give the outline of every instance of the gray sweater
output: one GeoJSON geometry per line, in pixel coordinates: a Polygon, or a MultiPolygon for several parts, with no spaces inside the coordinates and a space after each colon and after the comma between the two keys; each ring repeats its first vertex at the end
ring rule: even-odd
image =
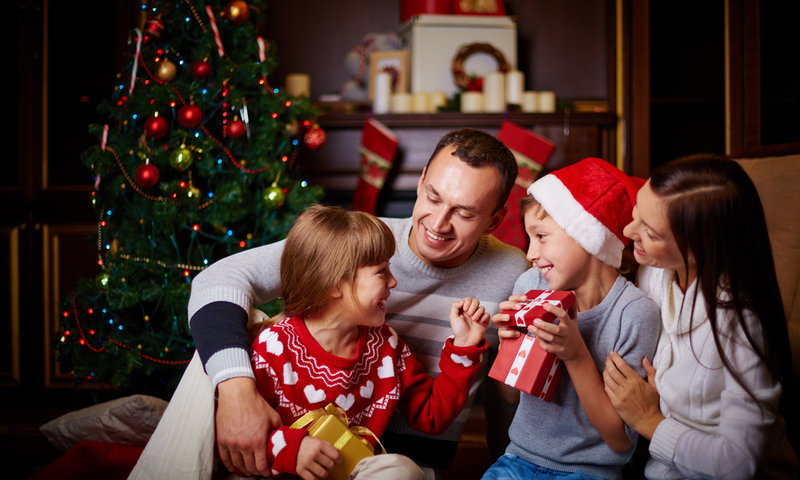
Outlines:
{"type": "MultiPolygon", "coordinates": [[[[482,236],[475,251],[468,260],[458,267],[448,269],[430,266],[414,254],[407,243],[412,225],[411,218],[399,219],[382,218],[394,232],[397,250],[390,263],[392,272],[398,282],[387,304],[387,322],[405,341],[429,374],[435,377],[439,372],[439,361],[444,340],[452,334],[448,318],[451,303],[469,296],[479,299],[489,313],[497,313],[499,302],[507,299],[516,280],[529,266],[524,254],[517,248],[509,246],[490,236],[482,236]]],[[[242,342],[249,307],[273,300],[280,295],[279,266],[284,241],[229,256],[213,264],[194,279],[189,305],[190,326],[206,370],[214,385],[226,379],[241,376],[253,377],[246,341],[242,342]]],[[[475,390],[485,375],[485,365],[476,378],[467,406],[449,429],[435,438],[457,442],[465,423],[475,390]]],[[[402,416],[396,413],[386,430],[429,437],[407,426],[402,416]]],[[[492,345],[498,343],[495,329],[485,335],[492,345]]]]}
{"type": "MultiPolygon", "coordinates": [[[[639,435],[626,426],[626,431],[633,444],[625,453],[616,453],[607,446],[586,415],[568,373],[564,371],[551,404],[521,392],[519,406],[509,431],[511,443],[505,452],[517,455],[538,466],[566,472],[581,472],[602,478],[613,479],[620,477],[622,467],[631,457],[639,435]]],[[[660,313],[657,305],[623,277],[618,277],[611,290],[599,305],[587,311],[577,313],[580,333],[600,372],[604,371],[604,362],[611,351],[617,351],[627,363],[641,375],[646,375],[640,361],[646,356],[651,362],[657,343],[660,326],[660,313]]],[[[542,278],[540,269],[534,268],[522,275],[514,287],[514,294],[523,294],[533,289],[549,289],[547,282],[542,278]]]]}

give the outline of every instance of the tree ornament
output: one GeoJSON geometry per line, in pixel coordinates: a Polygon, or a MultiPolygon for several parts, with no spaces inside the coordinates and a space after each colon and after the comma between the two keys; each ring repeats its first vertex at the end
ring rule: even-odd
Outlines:
{"type": "Polygon", "coordinates": [[[288,122],[285,128],[285,132],[287,136],[292,137],[296,136],[299,130],[299,124],[297,120],[293,118],[289,124],[288,122]]]}
{"type": "Polygon", "coordinates": [[[160,117],[156,112],[156,115],[151,116],[146,120],[144,128],[145,130],[145,134],[149,137],[156,140],[162,138],[168,129],[168,122],[162,117],[160,117]]]}
{"type": "Polygon", "coordinates": [[[136,183],[141,187],[145,189],[149,189],[156,185],[159,179],[159,171],[154,165],[150,164],[148,159],[146,163],[139,166],[136,171],[135,176],[136,183]]]}
{"type": "Polygon", "coordinates": [[[233,138],[239,138],[243,136],[246,132],[246,128],[244,122],[240,120],[234,120],[227,125],[227,136],[233,138]]]}
{"type": "Polygon", "coordinates": [[[191,151],[184,146],[186,145],[182,145],[173,151],[170,156],[169,162],[171,167],[175,169],[180,171],[184,171],[189,168],[193,161],[193,157],[191,151]]]}
{"type": "Polygon", "coordinates": [[[281,206],[285,200],[285,195],[282,190],[275,184],[264,190],[262,196],[263,200],[266,206],[271,209],[275,209],[281,206]]]}
{"type": "Polygon", "coordinates": [[[194,62],[191,68],[193,74],[196,78],[201,79],[205,79],[209,77],[211,73],[211,66],[207,61],[203,60],[199,60],[194,62]]]}
{"type": "Polygon", "coordinates": [[[234,25],[240,25],[244,23],[249,19],[250,13],[248,5],[244,1],[238,0],[234,0],[227,3],[222,10],[221,15],[224,18],[234,25]]]}
{"type": "Polygon", "coordinates": [[[159,40],[165,30],[165,26],[161,18],[155,17],[153,18],[149,18],[145,24],[144,30],[146,35],[150,36],[154,39],[159,40]]]}
{"type": "Polygon", "coordinates": [[[177,70],[175,64],[165,58],[160,62],[158,63],[156,68],[155,75],[158,79],[163,81],[168,82],[174,79],[176,75],[177,70]]]}
{"type": "Polygon", "coordinates": [[[178,113],[178,120],[181,125],[187,128],[193,128],[198,126],[202,120],[202,112],[200,108],[189,103],[181,108],[178,113]]]}
{"type": "Polygon", "coordinates": [[[304,140],[309,149],[315,150],[323,146],[326,140],[326,135],[323,129],[319,126],[320,125],[316,123],[305,133],[304,140]]]}

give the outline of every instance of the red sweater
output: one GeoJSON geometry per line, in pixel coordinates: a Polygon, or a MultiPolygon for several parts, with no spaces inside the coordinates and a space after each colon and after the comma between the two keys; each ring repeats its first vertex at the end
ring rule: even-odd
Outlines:
{"type": "Polygon", "coordinates": [[[268,445],[268,458],[274,474],[285,473],[296,474],[297,455],[302,438],[308,433],[305,429],[292,429],[288,427],[305,414],[333,403],[346,411],[351,426],[358,425],[369,428],[377,437],[381,436],[395,408],[399,408],[412,428],[431,434],[438,434],[445,430],[462,410],[467,400],[472,382],[480,366],[481,356],[487,347],[485,340],[478,347],[455,347],[449,338],[444,344],[440,362],[441,373],[434,379],[425,373],[424,367],[413,356],[405,342],[387,325],[376,327],[360,327],[356,355],[349,359],[337,357],[325,351],[312,336],[301,318],[292,316],[263,331],[251,346],[251,359],[259,392],[280,415],[284,426],[271,432],[268,445]]]}

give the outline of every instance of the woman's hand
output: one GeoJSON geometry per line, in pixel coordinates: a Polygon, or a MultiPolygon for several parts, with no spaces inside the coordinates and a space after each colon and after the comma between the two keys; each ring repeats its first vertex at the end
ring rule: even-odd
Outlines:
{"type": "Polygon", "coordinates": [[[627,425],[649,440],[651,439],[657,427],[665,417],[659,412],[659,397],[655,382],[655,370],[645,357],[642,362],[644,368],[647,373],[647,382],[643,379],[615,352],[611,352],[605,363],[606,368],[603,373],[606,393],[620,416],[627,425]]]}

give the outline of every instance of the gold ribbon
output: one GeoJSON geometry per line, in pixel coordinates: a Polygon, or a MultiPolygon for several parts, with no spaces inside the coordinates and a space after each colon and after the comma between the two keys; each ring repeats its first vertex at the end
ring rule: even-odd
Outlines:
{"type": "Polygon", "coordinates": [[[345,411],[331,402],[324,408],[311,411],[302,416],[289,427],[292,428],[305,428],[321,418],[332,415],[344,425],[347,429],[345,433],[332,445],[340,450],[349,442],[351,438],[355,437],[371,450],[373,450],[372,445],[363,437],[368,435],[373,437],[381,448],[382,453],[386,453],[385,448],[375,434],[368,428],[361,426],[357,426],[349,427],[349,421],[345,411]]]}

